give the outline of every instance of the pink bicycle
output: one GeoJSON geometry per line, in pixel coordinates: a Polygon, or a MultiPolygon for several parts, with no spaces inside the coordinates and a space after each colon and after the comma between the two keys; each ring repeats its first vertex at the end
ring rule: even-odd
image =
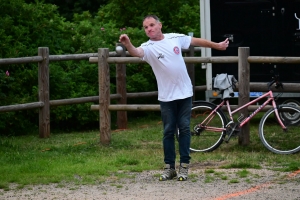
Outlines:
{"type": "MultiPolygon", "coordinates": [[[[213,151],[221,145],[223,141],[229,142],[230,138],[239,134],[241,128],[247,123],[268,104],[272,104],[272,108],[266,112],[261,119],[259,126],[259,136],[264,146],[272,152],[280,154],[291,154],[300,151],[300,129],[299,125],[300,121],[300,108],[288,104],[286,105],[277,105],[275,101],[271,87],[275,83],[275,88],[282,87],[282,84],[279,80],[279,76],[274,74],[271,81],[268,84],[268,92],[258,97],[246,104],[231,111],[229,98],[222,99],[220,104],[217,105],[206,101],[196,101],[192,107],[191,126],[191,146],[190,150],[194,152],[206,152],[213,151]],[[250,115],[245,117],[241,116],[234,120],[233,116],[238,113],[238,111],[251,105],[255,105],[260,99],[265,101],[254,111],[250,115]],[[221,107],[225,105],[227,112],[226,116],[221,107]]],[[[224,91],[220,91],[221,95],[224,91]]]]}

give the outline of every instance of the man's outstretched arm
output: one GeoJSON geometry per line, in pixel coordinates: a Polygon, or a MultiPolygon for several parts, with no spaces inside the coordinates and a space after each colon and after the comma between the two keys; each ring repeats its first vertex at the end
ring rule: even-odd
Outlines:
{"type": "Polygon", "coordinates": [[[218,50],[226,50],[227,46],[228,48],[229,42],[229,41],[227,37],[224,41],[218,43],[210,41],[205,39],[192,37],[191,41],[191,45],[196,46],[204,47],[208,48],[212,48],[218,50]]]}

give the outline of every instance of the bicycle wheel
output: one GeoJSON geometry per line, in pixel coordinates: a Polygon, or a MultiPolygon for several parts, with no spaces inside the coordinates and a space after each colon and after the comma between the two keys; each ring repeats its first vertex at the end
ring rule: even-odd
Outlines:
{"type": "MultiPolygon", "coordinates": [[[[298,125],[300,124],[300,114],[298,113],[281,112],[280,111],[279,115],[282,121],[283,120],[290,120],[293,124],[298,125]]],[[[296,107],[300,108],[297,106],[299,106],[299,102],[290,100],[285,101],[282,105],[287,105],[296,107]]]]}
{"type": "Polygon", "coordinates": [[[227,119],[224,114],[221,110],[217,110],[217,112],[213,114],[213,117],[207,122],[202,123],[214,109],[217,106],[208,102],[202,102],[197,104],[192,107],[191,121],[190,125],[191,129],[191,145],[190,150],[193,152],[207,152],[212,151],[219,147],[222,143],[224,138],[226,135],[226,131],[223,129],[227,123],[227,119]]]}
{"type": "MultiPolygon", "coordinates": [[[[280,117],[282,122],[286,127],[286,129],[282,129],[275,114],[275,110],[272,108],[265,113],[260,122],[259,127],[259,135],[262,142],[265,147],[271,151],[278,154],[291,154],[300,151],[300,133],[299,135],[300,130],[298,124],[299,123],[295,123],[295,117],[280,117]]],[[[296,107],[289,105],[280,105],[278,108],[279,116],[294,116],[297,118],[300,114],[300,109],[296,107]]]]}

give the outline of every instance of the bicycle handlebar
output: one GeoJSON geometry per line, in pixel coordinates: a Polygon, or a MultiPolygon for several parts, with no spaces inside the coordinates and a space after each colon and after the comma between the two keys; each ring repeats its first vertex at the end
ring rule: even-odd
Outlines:
{"type": "Polygon", "coordinates": [[[275,88],[277,89],[281,87],[283,90],[283,86],[282,82],[280,82],[279,74],[274,74],[276,73],[272,70],[270,71],[272,75],[272,79],[269,83],[268,81],[267,87],[268,85],[268,90],[271,90],[271,86],[275,83],[275,88]]]}

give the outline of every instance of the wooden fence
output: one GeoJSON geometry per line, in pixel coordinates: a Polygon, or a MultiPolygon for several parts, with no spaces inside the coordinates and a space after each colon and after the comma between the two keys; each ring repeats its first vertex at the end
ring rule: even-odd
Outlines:
{"type": "MultiPolygon", "coordinates": [[[[0,106],[0,112],[10,112],[33,109],[39,109],[39,136],[42,138],[46,138],[50,137],[50,106],[61,106],[66,105],[86,103],[93,102],[99,102],[99,96],[93,96],[77,98],[68,99],[50,100],[49,93],[49,66],[50,62],[57,61],[82,60],[86,60],[88,61],[90,57],[94,57],[98,56],[98,53],[79,54],[65,55],[49,55],[49,47],[38,47],[38,56],[27,57],[17,58],[12,58],[0,59],[0,65],[17,64],[38,63],[38,101],[29,103],[12,105],[8,105],[0,106]]],[[[126,69],[124,64],[117,64],[116,66],[118,87],[117,88],[117,94],[110,94],[110,99],[112,100],[117,99],[119,104],[126,104],[128,98],[143,98],[153,96],[157,96],[157,91],[150,92],[132,93],[126,93],[126,87],[122,87],[122,85],[126,85],[126,76],[123,75],[126,74],[126,69]]],[[[121,128],[127,127],[127,117],[126,112],[118,112],[118,127],[121,128]]],[[[120,56],[117,52],[108,52],[108,56],[111,58],[120,56]]],[[[204,91],[207,88],[203,86],[198,86],[197,88],[204,91]]],[[[123,52],[121,56],[125,57],[129,55],[128,52],[123,52]]],[[[195,51],[200,51],[200,48],[195,48],[195,51]]],[[[189,50],[185,50],[182,52],[189,52],[189,50]]]]}
{"type": "MultiPolygon", "coordinates": [[[[98,49],[98,56],[89,58],[90,63],[98,63],[99,87],[99,105],[92,105],[90,109],[99,111],[100,141],[103,144],[109,144],[111,140],[111,133],[110,129],[111,125],[110,120],[110,111],[150,111],[156,111],[160,110],[160,105],[128,105],[126,104],[110,105],[110,91],[109,82],[110,84],[109,67],[110,63],[116,64],[137,63],[147,63],[136,57],[128,57],[112,58],[108,56],[109,50],[107,49],[98,49]]],[[[185,57],[184,59],[187,64],[194,63],[238,63],[238,70],[239,82],[238,86],[239,95],[238,106],[244,105],[244,104],[249,102],[250,86],[252,91],[267,91],[265,83],[250,83],[250,63],[300,63],[300,57],[266,57],[250,56],[250,48],[246,47],[240,47],[238,51],[238,56],[228,57],[230,56],[222,57],[185,57]]],[[[248,145],[250,140],[249,127],[249,123],[243,127],[241,136],[239,138],[239,143],[243,145],[248,145]]],[[[285,92],[300,92],[299,84],[285,84],[285,92]]],[[[242,115],[248,116],[249,109],[256,109],[256,106],[252,106],[247,109],[240,110],[242,115]]],[[[121,86],[117,83],[118,86],[127,88],[125,84],[121,86]]],[[[123,93],[122,97],[126,97],[126,93],[123,93]]],[[[126,74],[122,75],[126,77],[126,74]]],[[[126,92],[124,88],[123,92],[126,92]]],[[[126,119],[125,115],[124,119],[126,119]]]]}
{"type": "MultiPolygon", "coordinates": [[[[92,105],[90,110],[98,110],[100,117],[99,125],[100,129],[100,142],[103,144],[109,144],[111,139],[110,126],[110,111],[118,111],[117,122],[118,128],[127,128],[127,115],[126,111],[143,111],[152,110],[160,111],[159,105],[127,105],[127,98],[140,98],[153,96],[157,96],[157,91],[136,93],[126,93],[126,63],[145,63],[138,58],[128,57],[128,52],[122,52],[120,56],[117,52],[111,52],[107,49],[99,49],[98,53],[63,55],[49,55],[49,49],[46,47],[38,47],[38,56],[17,58],[0,59],[0,66],[10,64],[38,63],[38,83],[39,97],[37,102],[23,104],[0,106],[0,112],[7,112],[34,109],[39,108],[39,137],[46,138],[50,136],[50,106],[59,106],[92,102],[99,102],[99,105],[92,105]],[[70,60],[88,60],[92,63],[98,63],[99,81],[99,96],[94,96],[68,99],[52,100],[49,99],[49,63],[53,61],[67,61],[70,60]],[[110,94],[109,85],[110,81],[109,66],[112,63],[116,65],[117,94],[110,94]],[[117,105],[110,105],[112,99],[117,99],[117,105]]],[[[194,70],[194,63],[239,63],[239,76],[245,77],[245,70],[250,67],[248,63],[300,63],[300,57],[265,57],[249,56],[250,48],[239,48],[239,56],[217,57],[193,57],[194,53],[201,50],[197,47],[191,47],[190,50],[182,50],[187,55],[184,59],[187,64],[189,74],[193,83],[195,79],[194,70]]],[[[250,83],[249,85],[249,79],[245,78],[239,80],[239,85],[250,86],[247,88],[238,87],[240,93],[249,94],[249,91],[266,91],[265,87],[265,83],[250,83]],[[248,82],[242,83],[243,80],[248,82]]],[[[289,84],[285,83],[285,92],[300,92],[299,84],[289,84]]],[[[207,86],[194,86],[194,91],[205,91],[207,86]]],[[[244,97],[239,96],[239,103],[243,104],[244,97]]],[[[255,108],[250,107],[250,110],[255,108]]]]}

